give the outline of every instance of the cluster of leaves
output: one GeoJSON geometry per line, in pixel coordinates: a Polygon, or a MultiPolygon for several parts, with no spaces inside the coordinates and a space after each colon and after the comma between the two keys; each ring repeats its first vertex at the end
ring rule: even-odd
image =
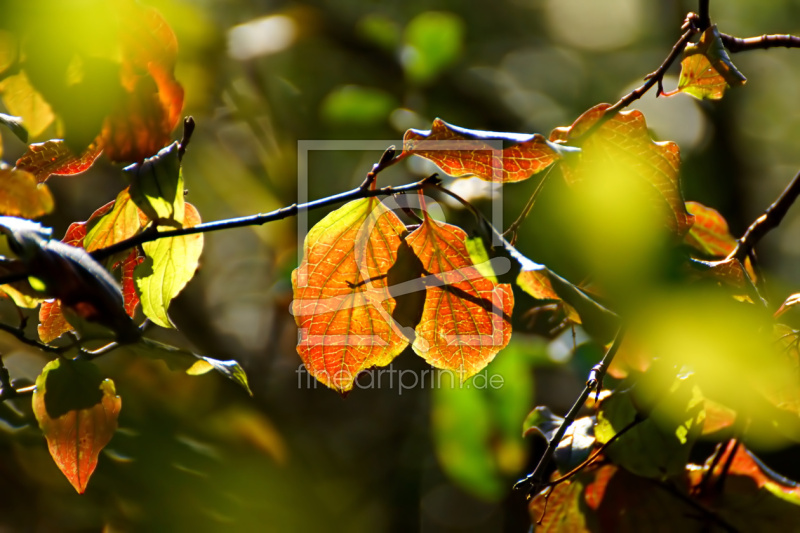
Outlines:
{"type": "MultiPolygon", "coordinates": [[[[195,375],[215,369],[249,390],[245,374],[235,361],[219,361],[145,339],[135,321],[142,313],[148,322],[167,328],[174,327],[167,313],[171,301],[194,275],[203,246],[202,234],[158,238],[163,231],[197,226],[201,221],[196,208],[184,200],[184,183],[180,163],[186,144],[170,143],[171,132],[179,121],[184,91],[172,75],[178,49],[173,32],[157,12],[132,0],[117,2],[83,2],[78,4],[10,2],[0,27],[4,56],[0,62],[0,90],[5,108],[15,115],[2,115],[2,121],[22,140],[54,137],[31,145],[13,167],[2,164],[0,179],[0,231],[3,241],[0,276],[13,282],[0,287],[0,293],[22,308],[39,308],[38,341],[25,340],[59,356],[45,367],[36,381],[32,406],[54,460],[78,492],[84,491],[102,450],[116,429],[121,402],[110,379],[104,379],[91,359],[122,344],[130,344],[138,354],[165,359],[169,365],[195,375]],[[134,163],[123,170],[130,184],[111,202],[97,209],[86,221],[72,223],[61,241],[53,239],[51,230],[29,220],[53,211],[53,200],[45,182],[53,175],[75,175],[88,169],[102,152],[112,162],[134,163]],[[115,341],[95,352],[85,351],[86,342],[115,341]],[[57,340],[68,332],[75,338],[69,343],[57,340]]],[[[1,395],[3,400],[19,395],[4,370],[1,395]]],[[[4,327],[23,339],[24,328],[4,327]]]]}
{"type": "MultiPolygon", "coordinates": [[[[362,371],[387,364],[408,345],[435,368],[455,372],[464,381],[483,369],[509,342],[514,299],[510,284],[497,283],[491,267],[502,257],[513,262],[517,288],[540,301],[540,308],[557,311],[567,326],[582,326],[599,346],[614,344],[605,363],[595,368],[584,395],[595,390],[594,413],[578,420],[558,418],[541,406],[531,413],[523,432],[544,436],[555,449],[556,472],[548,483],[540,469],[522,485],[541,491],[530,505],[533,520],[547,530],[636,530],[668,520],[694,530],[705,524],[729,529],[744,523],[748,530],[796,523],[800,509],[796,484],[771,472],[744,446],[762,449],[800,442],[798,332],[776,320],[799,301],[794,295],[771,317],[750,241],[733,237],[724,218],[715,209],[683,199],[680,180],[680,153],[676,143],[653,141],[642,113],[602,103],[583,113],[571,126],[555,129],[549,137],[468,130],[436,119],[428,131],[408,130],[402,151],[392,162],[414,155],[429,159],[450,176],[472,176],[502,184],[559,174],[570,186],[570,196],[563,200],[577,256],[586,266],[590,281],[576,285],[526,257],[485,221],[486,239],[469,240],[462,229],[433,219],[422,200],[416,211],[370,197],[354,201],[328,215],[307,234],[302,264],[293,274],[294,314],[301,333],[298,351],[310,373],[332,389],[347,394],[362,371]],[[690,453],[699,440],[720,443],[704,466],[690,463],[690,453]],[[617,386],[599,393],[606,370],[617,386]],[[412,291],[425,294],[410,304],[407,297],[412,291]],[[394,209],[409,217],[404,223],[394,209]]],[[[715,25],[702,30],[692,18],[685,42],[700,33],[698,41],[685,46],[679,87],[666,96],[683,92],[701,99],[715,99],[746,80],[732,63],[715,25]]],[[[668,62],[656,75],[659,87],[668,62]]],[[[439,193],[453,194],[434,184],[439,193]]]]}

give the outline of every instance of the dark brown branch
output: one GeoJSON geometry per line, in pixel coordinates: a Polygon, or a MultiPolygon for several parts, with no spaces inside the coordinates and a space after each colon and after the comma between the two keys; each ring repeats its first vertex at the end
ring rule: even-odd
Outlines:
{"type": "MultiPolygon", "coordinates": [[[[256,226],[297,215],[301,212],[328,206],[335,204],[363,198],[382,196],[417,191],[440,181],[438,175],[434,174],[419,181],[409,184],[397,187],[390,186],[374,189],[359,187],[346,192],[301,204],[295,204],[267,213],[200,224],[195,226],[165,231],[158,231],[152,227],[135,236],[105,248],[93,251],[91,254],[94,259],[101,260],[118,253],[142,244],[160,239],[251,226],[256,226]]],[[[5,279],[0,279],[0,284],[9,282],[5,279]]]]}
{"type": "Polygon", "coordinates": [[[798,173],[784,190],[773,204],[768,207],[764,213],[754,221],[739,240],[737,248],[730,256],[737,259],[742,263],[751,253],[755,245],[770,231],[779,225],[797,198],[800,193],[800,173],[798,173]]]}
{"type": "Polygon", "coordinates": [[[618,113],[648,92],[652,87],[658,84],[660,90],[663,77],[669,68],[683,51],[686,46],[691,39],[698,31],[697,15],[693,13],[689,13],[683,26],[684,32],[674,46],[666,58],[656,70],[645,77],[646,82],[624,96],[618,101],[606,110],[603,116],[592,125],[586,132],[581,135],[581,138],[585,138],[598,129],[606,122],[612,118],[618,113]]]}
{"type": "Polygon", "coordinates": [[[729,52],[734,53],[760,49],[765,49],[781,47],[788,48],[800,48],[800,37],[788,34],[778,35],[764,35],[756,37],[744,38],[739,38],[723,33],[721,38],[725,47],[729,52]]]}
{"type": "Polygon", "coordinates": [[[702,31],[706,29],[711,25],[711,21],[709,12],[709,8],[710,0],[699,0],[698,21],[698,29],[702,31]]]}
{"type": "Polygon", "coordinates": [[[184,118],[183,127],[183,133],[182,138],[179,144],[178,151],[178,155],[180,160],[182,160],[194,132],[196,124],[192,116],[188,116],[184,118]]]}
{"type": "Polygon", "coordinates": [[[536,492],[545,485],[544,479],[545,473],[552,459],[558,445],[563,438],[568,428],[572,425],[581,409],[593,391],[602,385],[603,378],[608,367],[611,363],[621,344],[625,333],[621,327],[611,346],[600,363],[593,368],[582,392],[565,417],[558,429],[549,440],[545,452],[533,472],[525,478],[519,481],[514,485],[514,489],[520,489],[526,485],[529,493],[536,492]]]}

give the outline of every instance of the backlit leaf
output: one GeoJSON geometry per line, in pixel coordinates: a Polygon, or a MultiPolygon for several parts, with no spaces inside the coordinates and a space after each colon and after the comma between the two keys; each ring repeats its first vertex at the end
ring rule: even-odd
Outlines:
{"type": "Polygon", "coordinates": [[[252,392],[249,386],[246,374],[242,368],[237,362],[232,360],[224,361],[201,355],[150,339],[143,337],[138,342],[128,346],[137,354],[153,358],[162,359],[170,369],[184,371],[190,375],[202,375],[213,369],[242,387],[252,396],[252,392]]]}
{"type": "Polygon", "coordinates": [[[313,227],[306,237],[304,245],[304,256],[299,268],[292,272],[294,295],[292,311],[300,331],[300,338],[297,349],[309,373],[326,385],[343,394],[352,389],[354,381],[360,372],[373,366],[385,366],[408,345],[408,341],[392,317],[396,302],[389,293],[386,274],[394,264],[405,228],[397,216],[376,199],[363,199],[351,202],[329,214],[313,227]]]}
{"type": "Polygon", "coordinates": [[[127,187],[121,191],[117,196],[110,211],[100,217],[86,222],[90,226],[83,243],[86,250],[90,252],[99,249],[105,248],[133,236],[143,228],[139,210],[132,201],[127,187]]]}
{"type": "Polygon", "coordinates": [[[416,326],[416,336],[412,346],[414,351],[435,367],[456,372],[462,382],[482,370],[509,341],[511,334],[510,318],[514,302],[513,293],[509,284],[496,284],[481,275],[471,261],[466,244],[467,233],[455,226],[435,221],[425,211],[423,223],[405,239],[423,265],[426,296],[421,322],[416,326]]]}
{"type": "Polygon", "coordinates": [[[52,196],[48,188],[44,185],[38,185],[35,178],[32,174],[21,170],[5,168],[0,170],[0,214],[5,215],[17,216],[25,218],[38,218],[52,211],[54,205],[52,196]]]}
{"type": "Polygon", "coordinates": [[[177,42],[173,32],[161,15],[153,8],[132,2],[120,4],[120,39],[123,57],[121,82],[125,92],[114,112],[107,118],[102,131],[102,145],[111,161],[142,161],[145,157],[150,156],[169,143],[171,132],[179,122],[183,101],[183,89],[174,77],[174,69],[177,56],[177,42]]]}
{"type": "Polygon", "coordinates": [[[698,43],[691,43],[684,49],[684,57],[681,63],[681,72],[677,90],[664,94],[670,96],[679,92],[684,92],[700,99],[721,99],[728,88],[745,84],[746,79],[733,64],[724,46],[719,32],[715,24],[704,30],[698,43]]]}
{"type": "Polygon", "coordinates": [[[158,154],[145,160],[143,163],[131,165],[124,170],[131,184],[129,188],[131,199],[147,216],[150,220],[165,221],[174,221],[179,225],[183,223],[184,217],[184,181],[181,173],[177,142],[157,152],[158,154]]]}
{"type": "Polygon", "coordinates": [[[562,154],[576,149],[551,143],[541,134],[530,135],[471,130],[451,125],[438,118],[433,121],[432,129],[427,131],[411,129],[404,134],[404,155],[417,155],[430,160],[439,166],[443,171],[452,176],[474,175],[486,181],[505,182],[522,181],[543,170],[560,158],[562,154]]]}
{"type": "Polygon", "coordinates": [[[711,257],[726,257],[735,250],[737,244],[736,240],[731,234],[726,221],[718,211],[696,202],[688,201],[686,205],[686,210],[694,216],[694,224],[684,238],[685,243],[711,257]]]}
{"type": "MultiPolygon", "coordinates": [[[[134,268],[134,274],[141,304],[145,315],[158,325],[169,328],[174,327],[167,313],[171,301],[193,277],[198,265],[203,246],[203,234],[193,234],[184,236],[159,239],[142,245],[146,259],[134,268]]],[[[192,204],[186,203],[184,227],[193,227],[201,222],[200,215],[192,204]]]]}
{"type": "Polygon", "coordinates": [[[57,465],[78,493],[83,493],[92,474],[96,467],[99,453],[110,441],[117,427],[117,421],[121,406],[121,400],[116,394],[113,382],[107,379],[103,380],[96,366],[90,362],[59,358],[47,364],[36,381],[36,390],[33,395],[32,402],[34,413],[47,441],[50,453],[57,465]]]}
{"type": "Polygon", "coordinates": [[[198,355],[199,360],[190,367],[186,372],[190,375],[202,375],[212,370],[216,370],[224,376],[238,384],[246,390],[251,397],[253,394],[249,386],[246,374],[237,361],[233,360],[223,361],[200,355],[198,355]]]}
{"type": "MultiPolygon", "coordinates": [[[[649,199],[650,208],[656,210],[663,223],[677,236],[683,236],[692,225],[692,216],[686,211],[679,179],[680,154],[677,144],[670,142],[654,142],[649,134],[644,115],[636,110],[620,112],[602,125],[582,141],[582,154],[574,163],[561,166],[565,179],[573,186],[584,186],[592,180],[609,178],[618,170],[624,183],[614,183],[641,192],[639,196],[649,199]],[[604,168],[605,172],[598,175],[597,168],[604,168]]],[[[583,113],[569,128],[557,128],[551,133],[550,140],[554,142],[567,142],[586,133],[610,105],[600,104],[583,113]]],[[[625,205],[618,205],[616,209],[627,209],[625,205]]],[[[593,184],[599,187],[604,184],[593,184]]],[[[620,190],[613,193],[626,192],[620,190]]]]}
{"type": "Polygon", "coordinates": [[[12,115],[21,117],[28,134],[33,138],[38,137],[53,121],[55,117],[50,106],[44,99],[32,86],[25,72],[20,72],[0,82],[0,89],[5,107],[12,115]]]}
{"type": "Polygon", "coordinates": [[[102,151],[97,145],[91,144],[80,156],[76,156],[63,140],[50,140],[42,143],[31,144],[26,152],[16,163],[16,168],[30,172],[34,175],[39,183],[46,181],[51,175],[72,175],[81,173],[88,170],[102,151]]]}

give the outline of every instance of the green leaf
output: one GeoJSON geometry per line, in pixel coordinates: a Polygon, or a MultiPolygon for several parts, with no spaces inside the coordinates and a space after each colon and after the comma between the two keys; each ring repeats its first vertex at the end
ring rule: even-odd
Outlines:
{"type": "Polygon", "coordinates": [[[380,89],[353,85],[348,85],[333,89],[325,98],[321,105],[321,115],[326,121],[336,124],[344,124],[367,125],[384,123],[390,112],[397,107],[397,101],[392,95],[380,89]]]}
{"type": "Polygon", "coordinates": [[[456,62],[462,53],[464,38],[464,24],[461,18],[454,14],[446,12],[428,11],[417,16],[406,26],[405,37],[406,44],[402,56],[402,63],[407,76],[414,82],[422,84],[427,83],[436,78],[439,73],[456,62]]]}
{"type": "Polygon", "coordinates": [[[124,170],[130,182],[130,195],[132,200],[150,219],[163,223],[167,221],[174,221],[179,228],[184,223],[184,182],[180,166],[179,146],[176,142],[159,151],[157,155],[144,160],[141,164],[135,164],[128,166],[124,170]]]}
{"type": "Polygon", "coordinates": [[[703,401],[691,375],[678,378],[668,390],[655,391],[658,387],[651,383],[640,383],[636,388],[614,393],[602,402],[598,411],[595,432],[598,443],[605,444],[638,416],[647,416],[644,420],[625,433],[604,452],[614,463],[637,475],[653,478],[680,474],[687,464],[692,446],[701,431],[705,414],[702,409],[703,401]]]}
{"type": "Polygon", "coordinates": [[[170,369],[184,371],[190,375],[202,375],[213,369],[241,386],[252,396],[246,374],[239,364],[233,360],[224,361],[201,355],[182,349],[143,337],[140,341],[129,346],[131,350],[140,355],[163,360],[170,369]]]}
{"type": "MultiPolygon", "coordinates": [[[[144,314],[158,325],[168,328],[174,327],[168,315],[168,309],[172,300],[192,278],[198,266],[203,246],[203,234],[190,235],[156,240],[142,245],[146,259],[134,268],[134,276],[144,314]]],[[[185,226],[190,227],[200,223],[200,217],[193,205],[186,203],[185,208],[185,226]]]]}

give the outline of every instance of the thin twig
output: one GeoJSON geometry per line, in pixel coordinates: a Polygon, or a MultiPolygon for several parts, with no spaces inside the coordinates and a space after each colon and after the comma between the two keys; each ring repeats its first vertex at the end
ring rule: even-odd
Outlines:
{"type": "Polygon", "coordinates": [[[611,346],[599,364],[593,367],[585,386],[582,392],[565,417],[557,431],[553,434],[542,457],[533,472],[525,478],[519,481],[514,486],[515,490],[527,485],[529,493],[538,491],[544,484],[544,476],[558,445],[563,438],[567,430],[573,423],[577,417],[578,413],[596,387],[601,386],[603,378],[608,367],[611,363],[622,342],[624,336],[624,332],[621,327],[611,346]]]}
{"type": "Polygon", "coordinates": [[[555,486],[568,480],[590,465],[594,460],[614,442],[630,430],[646,419],[637,414],[631,422],[625,426],[610,439],[599,448],[588,458],[572,470],[561,477],[548,483],[549,486],[555,486]]]}
{"type": "Polygon", "coordinates": [[[537,185],[526,205],[521,213],[513,223],[503,232],[503,236],[510,235],[509,241],[513,246],[516,242],[517,232],[521,225],[530,213],[533,207],[535,202],[549,177],[554,165],[551,165],[546,171],[543,177],[537,185]]]}
{"type": "Polygon", "coordinates": [[[711,24],[711,21],[709,12],[709,8],[710,0],[699,0],[698,19],[698,29],[702,31],[706,30],[711,24]]]}
{"type": "Polygon", "coordinates": [[[683,26],[684,32],[674,46],[666,58],[656,70],[645,77],[645,83],[628,93],[610,107],[606,109],[604,115],[582,134],[579,138],[586,138],[598,129],[606,122],[614,117],[618,113],[648,92],[653,86],[660,84],[666,72],[682,52],[693,36],[699,32],[696,14],[690,12],[683,26]]]}
{"type": "Polygon", "coordinates": [[[782,47],[787,48],[800,48],[800,37],[788,34],[784,34],[762,35],[757,37],[743,38],[739,38],[723,33],[720,36],[725,47],[729,52],[734,53],[760,49],[765,49],[782,47]]]}
{"type": "Polygon", "coordinates": [[[748,228],[744,234],[738,241],[737,247],[729,257],[738,259],[742,264],[751,253],[755,245],[771,230],[777,227],[781,222],[797,198],[800,193],[800,172],[798,172],[790,183],[779,196],[774,203],[769,206],[764,213],[753,222],[748,228]]]}

